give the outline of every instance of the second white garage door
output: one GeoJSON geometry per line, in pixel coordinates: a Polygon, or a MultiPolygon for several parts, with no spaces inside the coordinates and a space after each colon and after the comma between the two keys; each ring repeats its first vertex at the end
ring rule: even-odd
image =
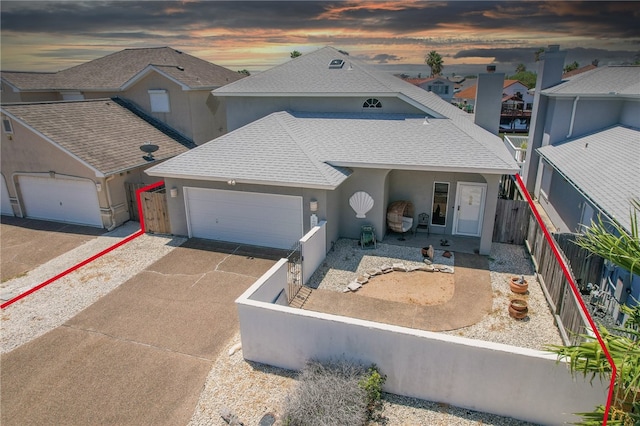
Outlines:
{"type": "Polygon", "coordinates": [[[19,176],[18,180],[21,194],[25,209],[25,216],[32,218],[41,219],[100,227],[103,227],[95,183],[89,180],[42,177],[36,176],[19,176]]]}
{"type": "Polygon", "coordinates": [[[187,213],[187,221],[190,237],[195,237],[277,248],[289,248],[302,237],[303,228],[302,221],[302,197],[259,193],[196,188],[185,188],[185,201],[187,213]]]}

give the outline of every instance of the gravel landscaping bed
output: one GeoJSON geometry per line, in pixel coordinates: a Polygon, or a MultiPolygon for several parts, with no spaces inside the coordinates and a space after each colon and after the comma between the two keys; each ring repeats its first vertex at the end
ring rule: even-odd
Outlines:
{"type": "MultiPolygon", "coordinates": [[[[494,244],[489,259],[491,282],[494,295],[493,310],[485,319],[472,326],[445,333],[474,339],[478,339],[540,350],[547,344],[563,344],[540,287],[535,278],[533,266],[524,247],[504,244],[494,244]],[[529,302],[529,317],[524,320],[515,320],[508,315],[507,303],[515,294],[510,291],[509,282],[511,276],[525,276],[529,284],[529,293],[520,297],[529,302]]],[[[208,377],[189,426],[203,425],[226,425],[220,416],[221,409],[234,413],[245,425],[257,425],[264,414],[270,413],[281,414],[283,401],[296,382],[296,373],[291,371],[242,360],[242,349],[237,349],[240,342],[239,332],[228,344],[231,354],[227,350],[219,355],[208,377]]],[[[381,264],[401,262],[407,266],[424,265],[419,249],[382,244],[374,251],[361,250],[353,240],[339,240],[321,267],[310,279],[311,287],[340,291],[362,271],[381,264]]],[[[504,426],[533,424],[513,419],[456,407],[446,404],[389,394],[384,394],[383,424],[390,426],[395,425],[489,425],[504,426]]],[[[449,259],[440,256],[434,258],[434,264],[453,266],[453,257],[449,259]]]]}

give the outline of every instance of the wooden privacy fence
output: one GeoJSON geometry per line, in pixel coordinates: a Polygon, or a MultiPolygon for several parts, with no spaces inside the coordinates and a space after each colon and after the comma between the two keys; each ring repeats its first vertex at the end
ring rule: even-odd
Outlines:
{"type": "MultiPolygon", "coordinates": [[[[563,272],[562,266],[555,256],[552,248],[545,238],[542,229],[532,215],[529,221],[528,233],[525,244],[533,260],[540,282],[565,344],[572,345],[582,342],[579,334],[588,334],[587,330],[589,322],[582,310],[579,302],[563,272]]],[[[561,250],[559,251],[567,265],[571,265],[561,250]]],[[[569,272],[573,275],[570,267],[569,272]]]]}
{"type": "MultiPolygon", "coordinates": [[[[166,195],[166,188],[162,185],[150,191],[141,192],[140,196],[146,233],[170,234],[170,227],[166,195]]],[[[140,221],[140,216],[136,196],[136,190],[148,185],[144,184],[126,183],[127,200],[129,207],[130,216],[131,220],[140,221]]]]}

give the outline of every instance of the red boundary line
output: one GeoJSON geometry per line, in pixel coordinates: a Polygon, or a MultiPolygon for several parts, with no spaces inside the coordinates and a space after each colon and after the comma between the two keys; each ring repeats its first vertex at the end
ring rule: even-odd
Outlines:
{"type": "Polygon", "coordinates": [[[26,291],[0,305],[0,309],[4,309],[12,304],[33,293],[59,279],[97,259],[145,233],[144,219],[141,213],[142,212],[140,196],[141,192],[153,189],[164,184],[163,180],[136,190],[136,195],[138,207],[140,214],[140,219],[141,229],[123,240],[113,245],[93,256],[77,264],[57,275],[26,291]]]}
{"type": "Polygon", "coordinates": [[[534,215],[542,230],[547,241],[550,245],[555,256],[559,263],[568,282],[574,294],[587,318],[590,325],[604,353],[607,360],[611,364],[612,374],[603,420],[603,426],[606,426],[611,407],[614,387],[617,371],[615,364],[592,318],[587,309],[574,281],[571,276],[568,266],[560,254],[557,244],[550,234],[543,222],[541,217],[530,196],[523,181],[518,173],[515,176],[522,193],[526,198],[529,205],[534,215]]]}

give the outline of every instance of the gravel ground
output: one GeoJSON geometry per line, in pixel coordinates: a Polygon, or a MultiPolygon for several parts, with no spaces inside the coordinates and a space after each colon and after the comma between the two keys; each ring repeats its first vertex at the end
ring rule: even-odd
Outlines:
{"type": "MultiPolygon", "coordinates": [[[[184,242],[186,238],[148,235],[144,234],[75,271],[3,309],[1,318],[0,353],[6,353],[34,339],[59,326],[90,305],[184,242]]],[[[31,271],[25,276],[3,283],[4,288],[27,290],[115,244],[140,229],[138,223],[129,223],[86,243],[31,271]]]]}
{"type": "MultiPolygon", "coordinates": [[[[157,236],[143,235],[125,245],[8,307],[2,311],[1,351],[7,352],[39,336],[63,323],[182,243],[186,239],[157,236]]],[[[490,259],[491,277],[495,295],[494,310],[486,320],[468,328],[451,332],[458,335],[539,349],[541,344],[562,343],[541,291],[533,275],[533,269],[524,249],[517,246],[494,244],[490,259]],[[510,295],[508,277],[523,274],[529,281],[529,295],[530,317],[529,321],[515,321],[508,316],[505,304],[510,295]]],[[[245,361],[237,347],[241,338],[238,332],[213,364],[189,425],[226,425],[220,416],[220,410],[227,408],[236,414],[245,425],[257,425],[264,414],[270,412],[278,414],[287,393],[295,383],[296,372],[245,361]]],[[[383,394],[385,425],[527,425],[522,422],[511,419],[417,399],[383,394]]],[[[316,286],[341,291],[356,272],[359,263],[364,260],[363,269],[389,262],[401,262],[407,266],[422,265],[422,259],[416,249],[382,244],[375,252],[362,251],[350,241],[339,241],[335,251],[328,256],[322,281],[317,281],[316,286]],[[348,278],[327,273],[331,264],[350,270],[348,278]]],[[[3,283],[10,287],[33,286],[33,282],[41,282],[113,244],[131,233],[126,227],[114,231],[89,242],[18,279],[28,281],[3,283]]],[[[453,258],[436,257],[434,263],[451,266],[453,258]]]]}
{"type": "MultiPolygon", "coordinates": [[[[542,349],[545,344],[563,344],[541,289],[535,278],[532,264],[524,247],[504,244],[493,244],[489,263],[494,299],[493,309],[486,319],[473,326],[446,333],[475,339],[479,339],[535,349],[542,349]],[[524,275],[529,284],[529,293],[523,297],[529,301],[530,314],[528,319],[517,321],[508,315],[507,304],[513,295],[509,288],[510,277],[524,275]]],[[[280,413],[287,393],[294,388],[297,373],[243,360],[241,349],[237,349],[240,342],[239,333],[228,342],[228,349],[219,355],[208,377],[189,426],[226,425],[220,416],[221,410],[230,410],[246,425],[257,425],[265,413],[280,413]]],[[[401,262],[407,266],[424,264],[416,248],[379,244],[377,250],[368,252],[360,250],[354,242],[349,240],[339,240],[321,268],[310,278],[310,286],[340,291],[363,270],[383,264],[401,262]]],[[[478,412],[443,404],[389,394],[384,394],[383,424],[388,426],[401,425],[440,425],[453,426],[490,425],[503,426],[532,424],[509,418],[478,412]]],[[[452,265],[454,257],[447,259],[439,255],[434,257],[434,264],[452,265]]]]}

